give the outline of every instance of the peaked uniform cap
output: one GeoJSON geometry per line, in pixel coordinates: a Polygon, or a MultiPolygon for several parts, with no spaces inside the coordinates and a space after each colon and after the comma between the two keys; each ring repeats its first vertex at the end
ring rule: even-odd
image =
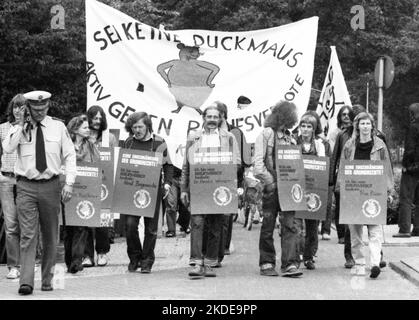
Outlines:
{"type": "Polygon", "coordinates": [[[46,91],[32,91],[24,94],[24,96],[27,100],[30,105],[37,106],[42,106],[47,104],[52,94],[46,91]]]}

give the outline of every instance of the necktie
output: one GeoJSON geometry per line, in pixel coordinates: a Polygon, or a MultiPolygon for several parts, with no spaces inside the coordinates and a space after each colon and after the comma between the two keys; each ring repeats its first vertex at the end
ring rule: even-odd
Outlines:
{"type": "Polygon", "coordinates": [[[41,127],[41,123],[39,122],[37,123],[36,142],[36,169],[41,173],[42,173],[46,170],[47,166],[46,161],[45,148],[44,139],[41,127]]]}

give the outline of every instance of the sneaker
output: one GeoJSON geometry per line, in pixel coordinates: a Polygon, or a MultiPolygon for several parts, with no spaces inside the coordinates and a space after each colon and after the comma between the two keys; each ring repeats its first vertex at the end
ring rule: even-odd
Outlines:
{"type": "Polygon", "coordinates": [[[265,276],[276,276],[280,275],[278,273],[273,267],[269,267],[269,268],[262,269],[261,267],[260,274],[260,275],[265,276]]]}
{"type": "Polygon", "coordinates": [[[93,267],[94,265],[91,259],[89,258],[91,257],[86,257],[83,259],[82,266],[85,267],[93,267]]]}
{"type": "Polygon", "coordinates": [[[393,235],[392,237],[399,238],[409,238],[411,237],[411,233],[399,233],[401,232],[398,233],[393,235]]]}
{"type": "Polygon", "coordinates": [[[365,271],[365,266],[363,265],[355,265],[351,270],[351,274],[358,276],[365,276],[366,272],[365,271]]]}
{"type": "Polygon", "coordinates": [[[13,267],[9,270],[9,271],[6,277],[8,279],[15,279],[19,278],[20,274],[20,272],[17,268],[13,267]]]}
{"type": "Polygon", "coordinates": [[[323,235],[322,233],[322,240],[331,240],[331,238],[329,234],[324,233],[323,235]]]}
{"type": "Polygon", "coordinates": [[[107,258],[106,254],[98,254],[97,263],[98,266],[106,266],[108,262],[108,258],[107,258]]]}
{"type": "Polygon", "coordinates": [[[374,279],[378,277],[381,271],[379,267],[377,266],[373,266],[371,269],[370,278],[373,278],[374,279]]]}
{"type": "Polygon", "coordinates": [[[195,266],[188,274],[192,279],[203,278],[205,274],[205,270],[204,266],[199,265],[195,265],[195,266]]]}
{"type": "Polygon", "coordinates": [[[216,273],[215,272],[211,267],[212,266],[206,265],[205,264],[204,275],[206,277],[216,277],[216,273]]]}
{"type": "Polygon", "coordinates": [[[138,268],[138,262],[136,261],[130,261],[130,262],[128,266],[128,271],[131,272],[135,272],[138,268]]]}
{"type": "Polygon", "coordinates": [[[345,264],[344,263],[345,268],[350,269],[354,267],[355,266],[355,262],[353,258],[347,258],[345,264]]]}
{"type": "Polygon", "coordinates": [[[294,265],[290,265],[283,271],[282,276],[285,277],[297,277],[302,275],[303,273],[294,265]]]}
{"type": "Polygon", "coordinates": [[[316,268],[315,265],[314,261],[312,260],[308,260],[304,262],[305,267],[310,270],[314,270],[316,268]]]}

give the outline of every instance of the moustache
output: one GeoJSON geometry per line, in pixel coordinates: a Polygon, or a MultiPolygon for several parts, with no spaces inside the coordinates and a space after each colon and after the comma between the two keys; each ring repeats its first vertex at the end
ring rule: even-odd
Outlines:
{"type": "Polygon", "coordinates": [[[211,121],[207,122],[208,126],[210,124],[217,125],[217,122],[211,121]]]}

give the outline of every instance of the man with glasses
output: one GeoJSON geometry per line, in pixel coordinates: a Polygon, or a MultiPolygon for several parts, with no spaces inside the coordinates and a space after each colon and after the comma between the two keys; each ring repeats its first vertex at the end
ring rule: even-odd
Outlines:
{"type": "Polygon", "coordinates": [[[62,122],[47,116],[51,94],[45,91],[32,91],[23,95],[28,102],[28,107],[24,106],[19,109],[20,116],[18,124],[10,128],[2,147],[7,154],[17,151],[17,160],[14,167],[17,184],[17,193],[16,204],[21,234],[20,248],[21,260],[21,269],[19,294],[24,295],[32,294],[34,286],[34,271],[37,240],[40,224],[42,235],[43,252],[42,261],[42,291],[53,291],[52,283],[57,252],[58,220],[61,198],[65,202],[71,198],[72,190],[76,175],[76,158],[75,149],[67,130],[62,122]],[[61,188],[58,176],[61,172],[61,165],[65,165],[66,184],[61,188]]]}

